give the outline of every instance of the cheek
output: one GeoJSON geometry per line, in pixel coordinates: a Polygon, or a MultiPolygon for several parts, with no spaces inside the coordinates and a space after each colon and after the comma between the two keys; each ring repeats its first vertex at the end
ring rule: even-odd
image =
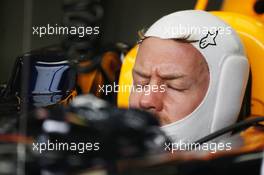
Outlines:
{"type": "Polygon", "coordinates": [[[196,101],[194,97],[193,99],[193,94],[189,93],[185,93],[174,91],[167,91],[165,96],[164,99],[164,112],[174,121],[180,120],[181,119],[188,115],[195,110],[196,106],[196,101]]]}

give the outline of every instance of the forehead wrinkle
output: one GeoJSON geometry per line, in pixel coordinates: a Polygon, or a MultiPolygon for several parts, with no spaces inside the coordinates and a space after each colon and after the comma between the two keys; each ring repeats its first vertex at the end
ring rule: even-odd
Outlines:
{"type": "MultiPolygon", "coordinates": [[[[159,52],[159,57],[163,57],[163,63],[168,61],[168,65],[166,66],[159,63],[154,63],[154,62],[159,59],[154,58],[158,55],[156,55],[157,49],[153,49],[153,44],[156,45],[157,43],[155,42],[156,38],[150,38],[146,39],[139,48],[139,53],[137,56],[136,63],[140,63],[141,64],[141,68],[137,70],[142,73],[143,69],[142,68],[147,68],[149,67],[144,65],[153,65],[152,70],[148,70],[147,72],[144,70],[147,73],[148,71],[151,75],[155,72],[155,74],[161,75],[167,72],[169,73],[167,74],[180,74],[183,70],[185,74],[191,71],[196,70],[201,71],[201,68],[195,68],[196,66],[200,66],[204,68],[204,66],[199,65],[201,64],[205,64],[207,68],[207,62],[203,59],[196,59],[201,56],[200,52],[193,47],[190,43],[185,43],[177,41],[169,40],[162,40],[168,42],[164,46],[166,45],[165,50],[172,49],[173,49],[173,52],[167,51],[169,52],[163,51],[165,52],[159,52]],[[177,70],[179,72],[174,73],[177,67],[173,66],[172,65],[172,60],[176,58],[173,57],[177,57],[177,59],[183,59],[181,64],[186,67],[185,68],[184,70],[182,66],[177,70]],[[157,72],[153,71],[154,66],[160,68],[157,72]],[[189,49],[190,49],[194,51],[195,52],[189,52],[188,48],[189,49]],[[146,50],[144,49],[148,49],[148,51],[146,50]],[[138,62],[139,60],[140,58],[140,62],[138,62]]],[[[162,46],[164,45],[163,44],[158,47],[162,46]]]]}
{"type": "Polygon", "coordinates": [[[158,52],[162,57],[167,58],[173,57],[185,54],[187,53],[187,54],[189,53],[188,50],[190,46],[188,48],[188,44],[190,45],[192,44],[187,43],[177,42],[170,39],[161,39],[154,37],[150,37],[145,40],[139,48],[139,52],[140,54],[142,50],[149,49],[150,52],[145,52],[144,55],[145,53],[144,57],[148,57],[150,58],[146,60],[151,60],[154,54],[152,53],[156,53],[158,51],[157,48],[158,48],[164,51],[162,52],[158,52]],[[162,42],[162,45],[161,43],[157,43],[157,41],[162,42]],[[170,51],[174,50],[173,51],[173,52],[170,51]]]}
{"type": "Polygon", "coordinates": [[[175,69],[172,71],[167,71],[170,69],[166,68],[168,69],[163,69],[162,71],[162,67],[157,67],[156,72],[156,73],[160,78],[167,79],[171,80],[174,79],[184,78],[186,75],[182,73],[178,72],[175,71],[175,69]]]}

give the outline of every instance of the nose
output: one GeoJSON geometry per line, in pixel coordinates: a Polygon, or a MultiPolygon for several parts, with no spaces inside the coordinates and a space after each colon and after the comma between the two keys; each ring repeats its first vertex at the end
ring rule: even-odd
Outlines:
{"type": "Polygon", "coordinates": [[[147,94],[146,92],[141,96],[139,106],[140,104],[140,108],[151,112],[158,112],[162,110],[163,106],[163,93],[158,90],[159,91],[153,91],[151,87],[150,86],[150,90],[147,94]]]}

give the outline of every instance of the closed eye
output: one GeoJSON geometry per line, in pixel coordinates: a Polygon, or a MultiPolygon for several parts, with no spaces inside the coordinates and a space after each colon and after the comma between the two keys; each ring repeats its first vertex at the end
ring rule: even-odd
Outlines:
{"type": "Polygon", "coordinates": [[[183,92],[189,89],[187,88],[180,88],[169,85],[167,85],[168,88],[176,91],[183,92]]]}

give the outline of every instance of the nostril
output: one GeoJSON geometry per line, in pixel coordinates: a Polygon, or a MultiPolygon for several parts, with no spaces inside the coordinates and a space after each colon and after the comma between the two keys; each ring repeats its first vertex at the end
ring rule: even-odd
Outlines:
{"type": "Polygon", "coordinates": [[[147,110],[155,108],[155,101],[152,97],[151,95],[143,95],[140,100],[140,107],[143,109],[147,110]]]}
{"type": "Polygon", "coordinates": [[[142,99],[144,100],[141,100],[140,104],[141,108],[146,109],[146,110],[150,109],[154,107],[155,106],[150,103],[152,102],[142,99]]]}

